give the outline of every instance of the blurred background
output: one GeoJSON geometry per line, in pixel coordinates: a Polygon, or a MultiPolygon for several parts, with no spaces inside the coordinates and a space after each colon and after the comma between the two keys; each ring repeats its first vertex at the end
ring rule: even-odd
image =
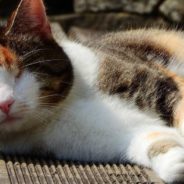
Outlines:
{"type": "MultiPolygon", "coordinates": [[[[162,27],[166,27],[183,28],[184,18],[184,0],[45,0],[47,11],[50,17],[51,21],[56,21],[61,23],[65,31],[69,31],[71,27],[78,27],[99,30],[103,30],[107,31],[128,29],[132,28],[143,27],[153,27],[157,26],[162,27]]],[[[0,0],[0,16],[4,18],[15,8],[19,1],[20,0],[0,0]]]]}

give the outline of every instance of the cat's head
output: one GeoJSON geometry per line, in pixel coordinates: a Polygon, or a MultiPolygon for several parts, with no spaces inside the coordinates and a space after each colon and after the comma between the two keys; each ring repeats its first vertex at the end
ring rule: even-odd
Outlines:
{"type": "Polygon", "coordinates": [[[46,123],[47,119],[53,116],[55,110],[58,106],[68,94],[72,84],[72,68],[68,58],[54,40],[52,34],[48,19],[45,12],[45,8],[42,0],[22,0],[14,12],[9,19],[6,26],[5,26],[0,29],[0,132],[7,131],[12,131],[29,128],[36,126],[42,126],[38,124],[46,123]]]}

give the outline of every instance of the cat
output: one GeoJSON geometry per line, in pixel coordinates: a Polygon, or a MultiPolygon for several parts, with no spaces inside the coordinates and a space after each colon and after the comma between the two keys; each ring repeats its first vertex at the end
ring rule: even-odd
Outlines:
{"type": "Polygon", "coordinates": [[[0,30],[0,150],[5,153],[20,154],[36,152],[40,154],[52,153],[58,159],[101,162],[123,162],[127,161],[151,168],[166,182],[173,182],[184,181],[184,68],[184,35],[181,31],[169,30],[145,29],[103,34],[83,44],[69,40],[54,40],[45,9],[43,0],[22,0],[5,25],[0,30]]]}

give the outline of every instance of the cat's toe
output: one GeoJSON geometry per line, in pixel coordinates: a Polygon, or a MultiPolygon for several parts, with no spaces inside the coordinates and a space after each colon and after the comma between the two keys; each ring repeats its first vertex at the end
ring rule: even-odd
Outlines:
{"type": "Polygon", "coordinates": [[[177,147],[163,154],[161,154],[156,157],[152,159],[152,164],[153,168],[157,173],[165,182],[170,183],[171,183],[184,182],[184,149],[179,147],[177,147]]]}

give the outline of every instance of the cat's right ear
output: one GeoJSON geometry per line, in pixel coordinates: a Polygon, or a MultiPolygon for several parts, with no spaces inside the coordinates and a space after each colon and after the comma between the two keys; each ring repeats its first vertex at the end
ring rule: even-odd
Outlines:
{"type": "Polygon", "coordinates": [[[14,34],[36,34],[39,36],[41,36],[47,38],[51,38],[52,36],[50,25],[47,17],[45,7],[43,1],[44,0],[21,0],[17,8],[11,16],[8,21],[7,26],[5,32],[6,35],[13,33],[14,34]]]}

